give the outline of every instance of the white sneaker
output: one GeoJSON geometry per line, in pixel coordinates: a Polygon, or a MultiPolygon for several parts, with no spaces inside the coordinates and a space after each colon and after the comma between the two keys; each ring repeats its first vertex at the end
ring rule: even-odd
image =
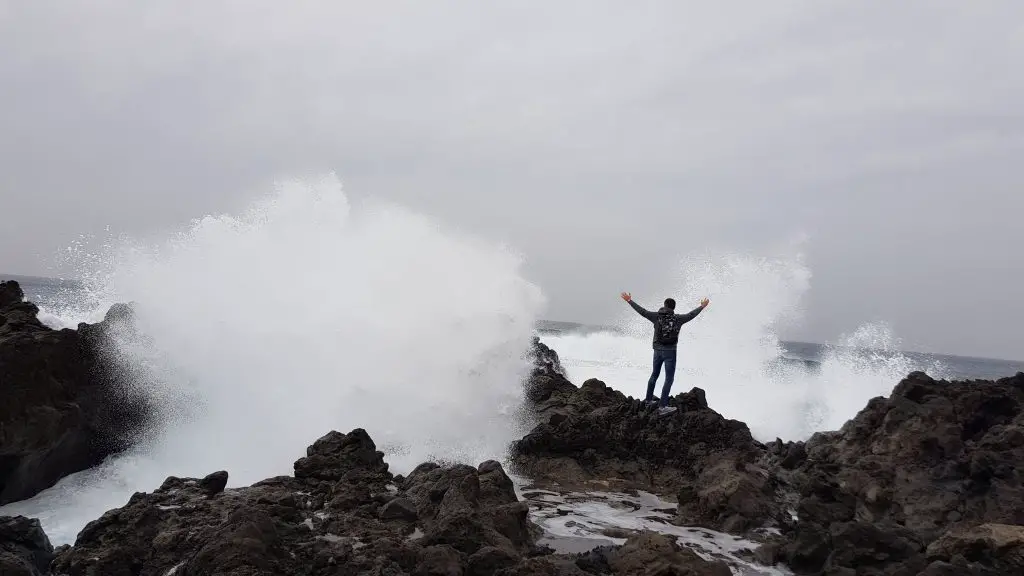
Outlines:
{"type": "Polygon", "coordinates": [[[664,415],[669,414],[676,411],[677,409],[676,407],[672,406],[666,406],[658,409],[658,415],[664,415]]]}

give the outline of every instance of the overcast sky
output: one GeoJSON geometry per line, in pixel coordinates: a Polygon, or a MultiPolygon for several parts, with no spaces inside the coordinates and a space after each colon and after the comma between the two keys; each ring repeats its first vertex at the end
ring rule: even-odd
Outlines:
{"type": "Polygon", "coordinates": [[[617,292],[659,289],[679,256],[709,247],[752,253],[803,233],[812,280],[804,322],[787,337],[828,340],[869,320],[887,319],[910,348],[997,357],[1024,358],[1024,3],[1018,0],[818,1],[406,1],[402,2],[0,0],[0,271],[46,274],[51,254],[81,234],[111,229],[139,235],[174,226],[204,214],[238,210],[277,176],[335,171],[352,196],[393,199],[456,227],[516,246],[527,257],[526,273],[546,290],[551,318],[605,323],[623,311],[617,292]]]}

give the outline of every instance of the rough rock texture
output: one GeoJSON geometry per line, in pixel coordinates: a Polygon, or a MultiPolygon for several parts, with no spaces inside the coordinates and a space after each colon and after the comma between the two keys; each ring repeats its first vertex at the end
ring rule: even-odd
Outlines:
{"type": "Polygon", "coordinates": [[[38,520],[20,517],[0,517],[0,576],[34,576],[47,574],[49,565],[54,556],[54,551],[38,520]]]}
{"type": "Polygon", "coordinates": [[[617,574],[643,575],[716,576],[732,576],[732,570],[723,562],[706,562],[692,551],[681,547],[674,538],[661,534],[647,532],[629,539],[622,547],[603,547],[584,555],[578,563],[599,573],[611,572],[617,574]]]}
{"type": "Polygon", "coordinates": [[[752,439],[745,424],[724,418],[709,408],[700,388],[673,397],[677,412],[660,417],[594,379],[577,388],[566,379],[553,350],[535,345],[538,361],[526,391],[538,425],[511,449],[516,471],[540,481],[577,488],[642,487],[661,494],[676,493],[678,498],[678,524],[701,525],[736,533],[764,524],[779,526],[783,535],[766,543],[755,555],[763,564],[786,563],[796,574],[883,575],[1019,573],[1019,537],[1024,521],[1024,374],[996,381],[944,382],[914,372],[897,385],[889,398],[875,398],[839,431],[818,433],[806,442],[775,442],[766,446],[752,439]]]}
{"type": "Polygon", "coordinates": [[[107,456],[126,447],[126,439],[131,438],[145,420],[147,409],[139,398],[130,394],[131,372],[114,368],[106,360],[107,336],[114,327],[120,329],[131,323],[130,309],[122,304],[112,307],[103,322],[95,325],[80,324],[79,330],[52,330],[38,321],[36,304],[23,301],[23,293],[16,281],[0,282],[0,399],[0,500],[2,504],[30,497],[68,475],[94,466],[107,456]]]}
{"type": "Polygon", "coordinates": [[[765,446],[753,440],[745,423],[727,419],[708,407],[703,391],[697,388],[671,398],[671,405],[678,408],[675,413],[662,416],[592,378],[577,389],[560,371],[556,353],[544,347],[537,356],[548,359],[536,367],[527,385],[527,397],[539,422],[529,434],[511,446],[515,471],[540,482],[548,481],[583,488],[616,485],[626,488],[642,488],[678,497],[680,519],[685,523],[736,532],[779,523],[783,516],[775,482],[769,472],[773,459],[765,446]]]}
{"type": "Polygon", "coordinates": [[[477,576],[600,574],[725,574],[717,563],[709,563],[669,541],[648,536],[635,538],[620,550],[606,550],[601,571],[588,559],[548,554],[535,546],[526,503],[518,501],[511,481],[498,462],[487,461],[478,466],[422,464],[405,478],[392,476],[370,437],[360,428],[346,434],[330,432],[310,446],[305,457],[295,462],[295,476],[272,478],[244,488],[210,491],[227,478],[222,470],[202,479],[169,478],[153,493],[135,493],[125,507],[108,512],[82,530],[74,546],[60,552],[52,565],[53,573],[70,576],[101,574],[108,576],[278,575],[444,575],[477,576]]]}
{"type": "Polygon", "coordinates": [[[1001,574],[1024,574],[1024,526],[1016,526],[1000,524],[985,524],[975,527],[950,531],[931,544],[927,550],[928,559],[934,561],[936,566],[959,561],[961,565],[980,565],[976,571],[982,566],[990,568],[1001,574]]]}
{"type": "Polygon", "coordinates": [[[815,434],[799,451],[798,458],[786,458],[790,467],[801,461],[793,471],[776,470],[799,491],[798,526],[778,556],[800,574],[812,574],[822,570],[856,569],[858,574],[890,574],[896,565],[907,574],[929,571],[941,575],[945,563],[969,574],[1013,564],[1012,555],[1002,543],[1019,534],[1020,526],[973,528],[981,524],[1024,525],[1024,374],[996,381],[951,382],[936,381],[922,373],[913,373],[897,385],[889,398],[875,398],[839,431],[815,434]],[[984,551],[977,554],[960,553],[972,546],[984,551]]]}
{"type": "Polygon", "coordinates": [[[565,372],[561,365],[559,358],[556,352],[541,341],[539,337],[534,337],[529,356],[534,365],[533,377],[546,374],[556,374],[564,376],[565,372]]]}
{"type": "MultiPolygon", "coordinates": [[[[642,488],[679,497],[677,523],[705,526],[735,533],[772,523],[782,531],[754,553],[763,564],[784,563],[795,573],[834,576],[986,576],[1024,573],[1024,374],[998,381],[943,382],[916,372],[897,385],[890,398],[875,398],[839,431],[819,433],[806,442],[759,444],[743,423],[724,418],[708,406],[702,391],[696,388],[671,399],[678,411],[660,417],[595,379],[577,387],[567,380],[555,353],[536,340],[532,352],[535,364],[526,392],[534,429],[511,447],[516,470],[536,480],[576,489],[642,488]]],[[[535,575],[664,574],[726,576],[730,568],[718,562],[706,562],[668,537],[651,533],[631,534],[624,546],[600,548],[582,555],[560,555],[536,546],[537,530],[499,462],[487,461],[478,466],[422,464],[406,477],[394,477],[365,430],[331,432],[316,441],[294,465],[294,475],[272,478],[244,488],[226,489],[229,473],[219,470],[201,479],[168,478],[153,494],[136,493],[125,507],[108,512],[84,528],[74,546],[53,551],[37,523],[23,518],[0,518],[0,574],[41,574],[52,554],[51,574],[156,576],[301,574],[306,575],[535,575]]],[[[48,404],[59,391],[98,385],[57,378],[61,363],[29,362],[46,342],[74,358],[62,345],[85,357],[98,327],[55,333],[34,327],[35,311],[20,302],[20,291],[0,284],[0,367],[17,366],[30,386],[2,384],[23,407],[91,414],[78,405],[48,404]],[[24,359],[9,351],[32,350],[24,359]]],[[[12,430],[78,432],[90,428],[49,424],[32,429],[5,406],[3,414],[23,427],[0,429],[6,439],[12,430]]],[[[127,310],[112,309],[107,321],[124,320],[127,310]]],[[[14,459],[16,469],[32,459],[14,459]]]]}

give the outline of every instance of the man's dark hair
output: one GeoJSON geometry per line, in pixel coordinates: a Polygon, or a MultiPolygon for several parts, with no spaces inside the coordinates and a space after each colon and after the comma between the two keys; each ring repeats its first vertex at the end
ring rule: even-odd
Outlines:
{"type": "Polygon", "coordinates": [[[667,298],[664,303],[665,307],[669,309],[674,310],[676,306],[676,302],[675,300],[671,298],[667,298]]]}

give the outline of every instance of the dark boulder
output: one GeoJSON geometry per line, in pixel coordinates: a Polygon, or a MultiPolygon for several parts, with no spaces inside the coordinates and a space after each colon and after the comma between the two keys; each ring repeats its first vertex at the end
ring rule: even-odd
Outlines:
{"type": "MultiPolygon", "coordinates": [[[[74,546],[60,550],[52,564],[54,573],[69,576],[146,576],[226,574],[245,575],[296,574],[323,576],[367,574],[476,576],[585,575],[577,557],[542,552],[537,548],[528,518],[528,506],[517,498],[512,482],[499,463],[490,460],[478,466],[423,464],[405,478],[391,478],[370,436],[359,428],[347,434],[331,432],[315,442],[295,465],[296,475],[271,478],[243,488],[221,489],[225,473],[214,473],[204,479],[170,477],[152,493],[135,493],[124,507],[109,511],[83,528],[74,546]],[[211,482],[223,491],[210,490],[211,482]]],[[[631,539],[623,549],[603,549],[600,561],[615,574],[665,574],[724,575],[721,563],[708,563],[665,536],[643,535],[631,539]]]]}
{"type": "Polygon", "coordinates": [[[860,522],[841,523],[830,526],[831,540],[833,549],[827,565],[830,569],[855,568],[859,573],[868,574],[876,573],[880,575],[895,566],[899,566],[909,574],[916,574],[927,565],[922,544],[907,530],[891,526],[883,526],[860,522]]]}
{"type": "Polygon", "coordinates": [[[383,520],[398,520],[415,521],[418,517],[415,504],[411,501],[405,498],[394,498],[382,506],[378,517],[383,520]]]}
{"type": "Polygon", "coordinates": [[[890,521],[910,529],[923,541],[934,541],[950,524],[993,522],[1024,525],[1024,467],[1017,465],[1024,460],[1024,374],[996,381],[948,382],[934,380],[921,373],[914,373],[897,385],[889,399],[876,398],[837,433],[816,435],[807,444],[808,458],[802,468],[808,477],[831,477],[842,499],[849,500],[858,519],[870,522],[890,521]]]}
{"type": "Polygon", "coordinates": [[[639,576],[647,575],[714,576],[732,576],[732,570],[723,562],[708,562],[689,549],[681,547],[673,537],[652,532],[645,532],[635,536],[631,536],[623,546],[607,547],[600,548],[582,556],[576,563],[582,568],[592,570],[594,574],[634,575],[639,576]]]}
{"type": "Polygon", "coordinates": [[[979,526],[951,530],[929,545],[927,552],[928,559],[937,563],[948,563],[960,560],[970,571],[979,572],[987,570],[1000,574],[1024,574],[1024,525],[984,524],[979,526]]]}
{"type": "Polygon", "coordinates": [[[4,281],[0,282],[0,309],[11,307],[22,303],[24,299],[24,294],[18,282],[12,280],[10,281],[4,281]]]}
{"type": "Polygon", "coordinates": [[[1013,552],[986,552],[1009,549],[994,542],[1008,542],[1024,520],[1024,390],[1024,374],[995,381],[948,382],[935,380],[922,373],[912,373],[895,387],[890,398],[876,398],[838,431],[815,434],[803,447],[804,455],[787,448],[785,464],[774,472],[793,484],[800,496],[796,508],[798,524],[780,555],[797,573],[855,570],[857,574],[923,573],[941,574],[950,570],[965,574],[984,573],[995,566],[1012,565],[1013,552]],[[979,554],[963,553],[966,549],[987,551],[979,554]],[[972,528],[983,523],[989,528],[972,528]]]}
{"type": "Polygon", "coordinates": [[[528,516],[528,505],[518,500],[510,479],[496,462],[485,462],[477,468],[463,465],[448,467],[420,466],[405,479],[402,487],[406,495],[415,506],[425,532],[424,543],[449,545],[469,556],[485,548],[496,548],[515,555],[524,553],[531,544],[528,516]]]}
{"type": "Polygon", "coordinates": [[[28,498],[49,487],[65,476],[95,466],[108,456],[127,448],[145,426],[150,408],[133,385],[140,374],[120,366],[111,350],[113,334],[132,321],[127,306],[112,307],[103,322],[95,325],[81,324],[78,331],[49,329],[37,318],[38,309],[33,303],[23,301],[23,293],[16,281],[0,282],[0,397],[4,398],[0,405],[0,504],[28,498]]]}
{"type": "Polygon", "coordinates": [[[827,562],[831,554],[832,548],[831,536],[826,528],[810,522],[801,522],[795,532],[791,535],[788,543],[781,549],[780,559],[797,574],[815,574],[820,572],[827,562]]]}
{"type": "MultiPolygon", "coordinates": [[[[49,566],[54,556],[54,551],[38,520],[19,516],[15,517],[0,517],[0,573],[4,576],[40,576],[49,574],[49,566]]],[[[4,296],[0,290],[0,297],[4,296]]]]}
{"type": "Polygon", "coordinates": [[[466,570],[467,576],[488,576],[499,572],[500,570],[514,566],[519,562],[520,558],[515,554],[500,548],[491,546],[487,546],[480,549],[468,558],[466,570]]]}
{"type": "Polygon", "coordinates": [[[220,493],[225,489],[229,478],[228,472],[224,471],[219,471],[210,474],[199,481],[199,486],[202,491],[211,497],[220,493]]]}
{"type": "Polygon", "coordinates": [[[555,373],[564,375],[564,371],[559,358],[557,352],[541,342],[539,337],[534,337],[529,354],[536,373],[555,373]]]}
{"type": "Polygon", "coordinates": [[[329,481],[347,480],[351,482],[377,484],[388,482],[391,478],[387,465],[383,460],[384,453],[377,450],[374,443],[364,429],[355,429],[349,435],[333,431],[318,440],[308,448],[306,457],[300,459],[294,464],[295,477],[329,481]]]}

